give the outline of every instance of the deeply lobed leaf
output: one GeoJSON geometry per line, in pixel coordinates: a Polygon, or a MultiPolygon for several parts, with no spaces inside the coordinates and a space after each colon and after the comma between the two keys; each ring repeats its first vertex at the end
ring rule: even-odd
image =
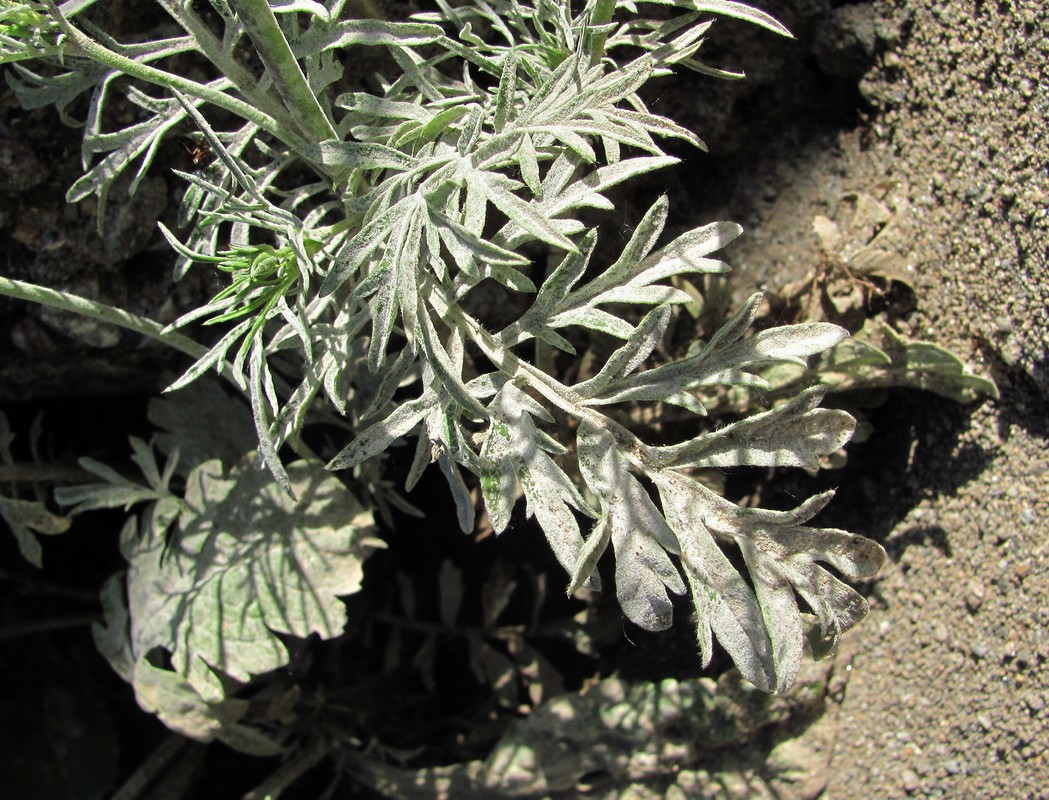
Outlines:
{"type": "Polygon", "coordinates": [[[252,463],[243,462],[225,471],[217,461],[199,465],[187,478],[187,490],[173,538],[168,542],[163,525],[151,524],[138,536],[125,538],[125,553],[129,560],[128,593],[131,615],[130,643],[137,659],[157,646],[169,651],[174,668],[205,700],[218,701],[224,694],[215,670],[241,681],[286,664],[289,656],[274,631],[303,637],[316,632],[326,639],[339,634],[347,616],[339,597],[359,589],[371,518],[344,486],[315,463],[297,462],[286,467],[297,500],[292,500],[252,463]]]}

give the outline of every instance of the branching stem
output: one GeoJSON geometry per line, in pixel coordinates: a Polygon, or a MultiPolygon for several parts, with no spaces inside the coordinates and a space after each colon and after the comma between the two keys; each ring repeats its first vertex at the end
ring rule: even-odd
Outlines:
{"type": "Polygon", "coordinates": [[[301,154],[306,150],[306,141],[268,114],[251,104],[233,97],[219,90],[150,66],[112,51],[90,38],[69,22],[51,0],[41,0],[51,15],[58,23],[74,47],[90,58],[115,70],[158,86],[179,91],[210,103],[253,123],[301,154]]]}
{"type": "Polygon", "coordinates": [[[541,394],[551,403],[580,422],[586,422],[611,434],[631,464],[643,471],[649,471],[661,467],[646,444],[626,428],[599,412],[586,406],[577,393],[537,367],[519,358],[499,343],[496,337],[485,330],[439,289],[433,287],[428,299],[442,319],[466,332],[474,343],[499,370],[512,379],[520,380],[541,394]]]}
{"type": "Polygon", "coordinates": [[[212,33],[192,9],[174,0],[158,0],[158,2],[171,17],[191,36],[195,46],[218,70],[224,76],[233,82],[239,92],[253,104],[284,124],[291,124],[291,120],[286,111],[267,94],[264,89],[269,88],[268,81],[257,80],[250,70],[223,48],[222,42],[212,33]]]}
{"type": "Polygon", "coordinates": [[[337,134],[309,85],[285,37],[267,0],[230,0],[278,91],[300,130],[309,141],[319,142],[338,138],[337,134]]]}

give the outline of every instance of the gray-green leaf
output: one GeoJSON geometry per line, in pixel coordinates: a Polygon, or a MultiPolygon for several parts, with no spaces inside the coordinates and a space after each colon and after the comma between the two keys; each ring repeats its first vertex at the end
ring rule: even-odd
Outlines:
{"type": "Polygon", "coordinates": [[[242,681],[286,664],[290,656],[274,631],[303,637],[316,632],[326,639],[340,634],[347,617],[340,597],[358,591],[371,517],[340,481],[315,463],[301,461],[288,465],[287,472],[298,500],[292,500],[255,464],[245,460],[225,474],[219,461],[203,463],[190,474],[179,527],[169,540],[153,526],[126,543],[132,648],[138,659],[157,646],[169,651],[174,669],[206,700],[217,701],[223,698],[223,688],[213,669],[242,681]]]}
{"type": "Polygon", "coordinates": [[[630,620],[644,629],[654,631],[666,629],[672,622],[673,608],[667,592],[685,593],[685,585],[664,548],[677,550],[676,537],[640,482],[630,474],[611,434],[584,423],[579,429],[579,463],[585,482],[601,501],[602,524],[608,527],[616,558],[616,581],[617,597],[624,613],[630,620]]]}

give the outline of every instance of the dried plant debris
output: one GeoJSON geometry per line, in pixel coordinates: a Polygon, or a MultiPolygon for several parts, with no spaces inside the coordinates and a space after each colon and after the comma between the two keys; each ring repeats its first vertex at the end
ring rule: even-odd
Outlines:
{"type": "Polygon", "coordinates": [[[800,319],[833,321],[855,331],[871,313],[876,301],[883,301],[896,284],[913,293],[915,268],[908,256],[909,240],[907,225],[910,217],[907,185],[886,181],[863,191],[852,193],[843,198],[839,222],[822,215],[813,218],[812,227],[818,241],[820,256],[819,261],[805,278],[784,287],[771,301],[780,313],[789,313],[800,319]]]}
{"type": "MultiPolygon", "coordinates": [[[[819,215],[812,221],[822,257],[806,278],[785,287],[778,295],[768,297],[769,308],[762,318],[789,316],[799,319],[828,321],[846,327],[853,335],[815,357],[805,366],[782,364],[771,366],[762,373],[772,390],[761,394],[765,401],[785,400],[815,381],[835,392],[906,387],[926,390],[962,404],[999,396],[993,381],[973,373],[966,364],[948,350],[927,342],[909,340],[895,328],[899,314],[913,307],[915,267],[908,254],[909,186],[895,181],[883,181],[864,191],[846,194],[840,223],[819,215]],[[896,290],[900,287],[911,297],[900,302],[896,290]]],[[[754,406],[757,392],[735,389],[719,400],[740,412],[754,406]]]]}

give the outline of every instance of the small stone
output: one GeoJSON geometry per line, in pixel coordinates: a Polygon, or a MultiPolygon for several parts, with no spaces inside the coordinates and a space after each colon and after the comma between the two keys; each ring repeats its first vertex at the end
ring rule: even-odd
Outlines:
{"type": "Polygon", "coordinates": [[[914,793],[919,788],[920,782],[919,776],[912,769],[905,769],[901,774],[901,782],[904,789],[908,794],[914,793]]]}
{"type": "Polygon", "coordinates": [[[988,655],[990,651],[989,647],[983,641],[974,641],[970,646],[970,651],[975,658],[982,659],[988,655]]]}
{"type": "Polygon", "coordinates": [[[985,732],[988,732],[992,729],[993,725],[991,718],[984,714],[981,714],[976,716],[976,721],[985,732]]]}
{"type": "Polygon", "coordinates": [[[949,759],[942,764],[947,773],[951,775],[956,775],[962,772],[962,767],[959,761],[953,759],[949,759]]]}
{"type": "Polygon", "coordinates": [[[1031,692],[1025,696],[1024,701],[1032,716],[1035,716],[1041,712],[1046,706],[1046,701],[1045,696],[1036,692],[1031,692]]]}
{"type": "Polygon", "coordinates": [[[979,610],[985,596],[985,589],[982,583],[975,579],[968,581],[965,599],[966,605],[970,613],[974,613],[979,610]]]}

